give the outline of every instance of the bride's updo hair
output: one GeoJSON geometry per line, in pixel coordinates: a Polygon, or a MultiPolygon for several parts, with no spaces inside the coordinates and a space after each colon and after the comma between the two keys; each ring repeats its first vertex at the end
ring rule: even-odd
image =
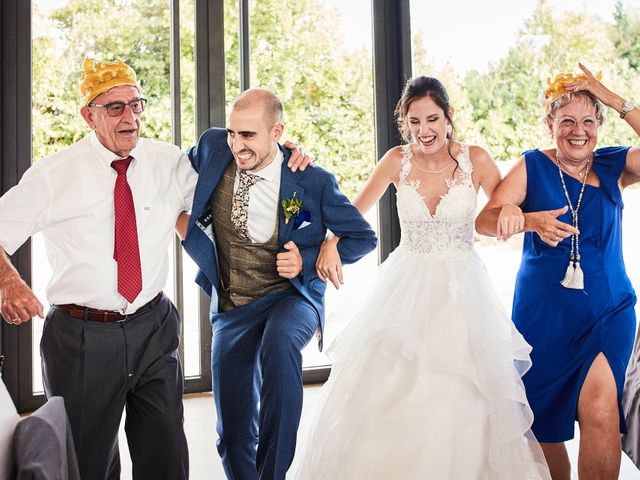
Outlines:
{"type": "Polygon", "coordinates": [[[407,120],[408,111],[412,102],[424,97],[430,97],[442,111],[451,128],[447,133],[448,145],[448,150],[451,157],[455,159],[451,152],[451,147],[454,143],[456,139],[456,129],[449,113],[450,107],[448,94],[443,84],[437,79],[433,77],[419,76],[408,80],[403,90],[401,97],[396,106],[395,113],[397,123],[402,139],[406,142],[412,142],[409,126],[407,120]]]}

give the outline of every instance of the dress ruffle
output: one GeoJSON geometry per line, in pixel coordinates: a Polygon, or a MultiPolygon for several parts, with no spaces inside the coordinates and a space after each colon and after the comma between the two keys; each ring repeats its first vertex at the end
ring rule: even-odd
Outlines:
{"type": "Polygon", "coordinates": [[[378,276],[357,314],[328,350],[333,366],[331,377],[322,389],[314,415],[301,426],[296,458],[289,478],[300,480],[477,479],[548,479],[549,475],[542,452],[530,431],[533,415],[528,405],[521,377],[530,367],[530,347],[513,326],[491,285],[485,267],[473,250],[453,256],[449,253],[419,255],[400,246],[380,268],[378,276]]]}

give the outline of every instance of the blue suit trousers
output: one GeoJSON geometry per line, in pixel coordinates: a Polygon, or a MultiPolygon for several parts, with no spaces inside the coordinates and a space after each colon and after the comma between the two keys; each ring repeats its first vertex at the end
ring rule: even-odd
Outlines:
{"type": "Polygon", "coordinates": [[[213,388],[217,417],[218,448],[227,478],[231,480],[284,480],[294,455],[297,431],[301,415],[303,395],[301,350],[308,344],[318,327],[319,321],[316,309],[293,288],[285,291],[268,295],[228,312],[220,312],[212,315],[212,366],[213,388]]]}

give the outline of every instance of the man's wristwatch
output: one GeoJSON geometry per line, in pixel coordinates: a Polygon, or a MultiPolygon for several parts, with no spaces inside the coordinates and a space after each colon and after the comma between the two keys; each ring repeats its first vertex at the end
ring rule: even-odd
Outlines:
{"type": "Polygon", "coordinates": [[[620,119],[624,119],[627,114],[632,110],[635,108],[635,104],[632,101],[628,100],[626,101],[625,101],[622,108],[620,112],[620,119]]]}

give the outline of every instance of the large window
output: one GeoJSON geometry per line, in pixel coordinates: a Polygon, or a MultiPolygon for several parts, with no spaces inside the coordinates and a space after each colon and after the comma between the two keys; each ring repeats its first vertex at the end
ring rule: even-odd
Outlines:
{"type": "MultiPolygon", "coordinates": [[[[100,60],[119,58],[134,66],[148,102],[142,122],[142,135],[186,147],[196,142],[195,109],[195,0],[175,2],[164,0],[110,2],[119,7],[96,9],[92,3],[75,0],[33,0],[32,5],[32,158],[34,162],[76,141],[89,132],[79,114],[78,80],[83,58],[90,57],[100,60]],[[123,18],[136,27],[113,29],[112,25],[120,24],[123,18]]],[[[202,353],[210,333],[202,328],[207,323],[200,320],[208,315],[208,308],[201,308],[201,296],[194,282],[195,266],[188,256],[183,255],[177,239],[169,249],[170,270],[165,292],[176,304],[184,319],[181,352],[188,387],[198,386],[200,390],[210,384],[209,361],[202,353]]],[[[51,273],[46,257],[42,238],[38,234],[32,243],[32,285],[39,298],[46,302],[45,288],[51,273]]],[[[32,394],[39,395],[42,391],[39,347],[43,321],[35,318],[32,324],[32,394]]]]}
{"type": "MultiPolygon", "coordinates": [[[[313,155],[317,163],[335,173],[343,191],[352,198],[362,186],[376,164],[372,61],[371,2],[367,0],[349,3],[337,2],[279,0],[270,2],[248,2],[248,36],[241,36],[239,2],[225,2],[225,91],[228,105],[245,87],[256,86],[270,88],[280,96],[285,106],[286,138],[294,139],[313,155]],[[247,40],[248,64],[249,84],[241,85],[240,45],[247,40]],[[289,11],[287,23],[279,20],[282,11],[289,11]]],[[[147,2],[124,1],[123,10],[105,15],[86,3],[75,0],[34,0],[33,81],[34,88],[33,157],[35,161],[75,141],[89,130],[77,113],[77,67],[86,55],[101,59],[121,58],[132,65],[137,72],[149,101],[143,120],[143,135],[165,141],[172,141],[185,147],[196,142],[195,122],[194,3],[181,0],[179,14],[180,64],[179,121],[172,115],[171,64],[170,2],[163,0],[147,2]],[[116,39],[110,29],[94,29],[91,36],[85,34],[94,24],[114,22],[123,16],[134,19],[139,28],[126,31],[116,39]],[[59,61],[50,62],[54,51],[58,51],[59,61]],[[132,50],[124,45],[139,46],[132,50]]],[[[183,359],[186,377],[200,376],[200,333],[198,291],[191,280],[195,273],[195,264],[174,245],[171,275],[166,292],[178,305],[184,317],[183,359]],[[182,269],[184,277],[176,275],[182,269]]],[[[377,252],[373,252],[363,262],[345,268],[346,284],[338,292],[330,284],[327,296],[328,318],[325,341],[327,346],[349,319],[343,304],[363,278],[371,277],[377,266],[377,252]]],[[[45,283],[50,276],[41,238],[37,237],[33,249],[34,288],[40,298],[44,298],[45,283]]],[[[41,392],[39,349],[42,321],[35,320],[33,340],[33,392],[41,392]]],[[[315,367],[329,364],[328,359],[318,351],[316,342],[311,342],[304,355],[305,366],[315,367]]],[[[367,215],[377,230],[376,210],[367,215]]]]}
{"type": "MultiPolygon", "coordinates": [[[[235,2],[225,2],[225,18],[233,17],[237,22],[225,24],[226,37],[231,41],[225,45],[227,70],[238,74],[226,76],[227,100],[231,101],[242,89],[258,86],[269,88],[281,98],[285,111],[285,138],[298,142],[312,155],[317,163],[335,174],[343,191],[352,198],[364,184],[376,163],[371,31],[371,1],[367,0],[348,2],[312,0],[243,1],[247,9],[244,19],[235,2]]],[[[362,277],[370,276],[377,266],[377,252],[360,262],[345,269],[346,284],[337,291],[330,284],[327,289],[327,319],[324,343],[328,345],[349,318],[342,307],[362,277]]],[[[331,363],[318,349],[315,340],[304,351],[304,367],[319,367],[331,363]]],[[[377,213],[373,209],[369,214],[369,220],[377,228],[377,213]]]]}
{"type": "MultiPolygon", "coordinates": [[[[351,197],[364,185],[379,155],[397,142],[391,114],[406,72],[394,58],[407,57],[408,47],[400,41],[403,27],[408,30],[408,0],[305,1],[279,0],[103,0],[99,2],[79,0],[8,0],[1,3],[0,36],[4,67],[0,76],[0,150],[3,154],[0,184],[4,192],[17,182],[28,165],[82,138],[89,131],[79,115],[78,81],[82,59],[88,56],[101,60],[120,58],[135,68],[149,102],[143,120],[143,135],[188,148],[205,128],[224,125],[228,102],[249,85],[272,88],[285,102],[286,138],[294,140],[311,153],[317,163],[335,173],[344,192],[351,197]]],[[[210,390],[210,327],[208,317],[208,298],[193,283],[195,267],[176,241],[168,253],[173,262],[166,290],[184,317],[182,349],[187,391],[210,390]]],[[[42,322],[37,320],[18,327],[2,324],[0,342],[5,359],[4,378],[21,411],[33,409],[42,401],[39,350],[42,322]]],[[[377,225],[396,225],[395,212],[386,205],[368,214],[382,241],[382,249],[344,272],[347,284],[338,291],[328,286],[326,346],[350,318],[343,306],[361,278],[371,276],[382,258],[397,240],[397,232],[377,225]]],[[[50,274],[41,238],[37,237],[13,255],[17,267],[42,300],[50,274]]],[[[306,380],[316,381],[327,377],[329,361],[312,342],[304,354],[306,380]]]]}

